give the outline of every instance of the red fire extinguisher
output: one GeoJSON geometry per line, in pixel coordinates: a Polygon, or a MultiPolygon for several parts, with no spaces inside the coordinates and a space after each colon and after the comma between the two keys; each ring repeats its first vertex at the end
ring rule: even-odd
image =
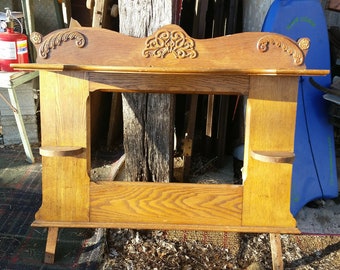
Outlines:
{"type": "Polygon", "coordinates": [[[10,10],[8,8],[6,12],[5,32],[0,32],[0,67],[1,71],[15,71],[10,66],[11,63],[28,63],[29,61],[28,47],[27,36],[23,34],[14,31],[14,24],[13,17],[10,10]]]}

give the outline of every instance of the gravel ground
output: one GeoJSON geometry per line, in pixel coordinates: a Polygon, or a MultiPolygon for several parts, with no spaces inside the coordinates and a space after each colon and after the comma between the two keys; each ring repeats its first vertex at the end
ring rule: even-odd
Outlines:
{"type": "MultiPolygon", "coordinates": [[[[107,230],[107,251],[105,255],[105,259],[101,269],[109,270],[128,269],[148,269],[152,270],[165,269],[180,269],[184,270],[199,269],[272,269],[272,263],[269,239],[269,234],[243,234],[233,233],[228,235],[229,241],[222,246],[208,241],[169,236],[168,232],[154,231],[112,230],[107,230]]],[[[284,269],[340,269],[340,236],[335,236],[285,235],[281,235],[284,269]]]]}

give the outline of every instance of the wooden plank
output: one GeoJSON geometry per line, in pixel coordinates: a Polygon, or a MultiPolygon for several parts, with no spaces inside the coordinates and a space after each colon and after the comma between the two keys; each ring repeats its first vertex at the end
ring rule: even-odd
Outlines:
{"type": "Polygon", "coordinates": [[[208,95],[207,108],[207,113],[206,126],[206,130],[205,135],[208,137],[212,137],[213,119],[213,115],[214,99],[214,95],[208,95]]]}
{"type": "Polygon", "coordinates": [[[208,0],[196,0],[195,7],[195,12],[193,24],[193,36],[196,38],[205,38],[206,24],[206,14],[208,7],[208,0]]]}
{"type": "Polygon", "coordinates": [[[230,99],[229,96],[221,96],[220,98],[219,111],[217,127],[217,158],[218,156],[217,162],[217,166],[221,168],[224,164],[225,154],[226,138],[228,122],[228,118],[229,102],[230,99]]]}
{"type": "Polygon", "coordinates": [[[243,226],[261,226],[296,227],[296,222],[290,212],[290,195],[292,171],[292,164],[284,163],[272,163],[264,162],[254,159],[251,155],[251,151],[268,152],[284,152],[293,153],[294,149],[294,144],[296,105],[298,78],[290,77],[285,78],[273,77],[268,78],[258,77],[252,77],[247,107],[245,143],[244,182],[243,226]]]}
{"type": "Polygon", "coordinates": [[[123,124],[122,113],[122,97],[120,93],[113,93],[112,96],[111,103],[110,118],[108,130],[107,135],[106,145],[108,149],[112,148],[117,141],[122,138],[122,128],[123,124]]]}
{"type": "Polygon", "coordinates": [[[42,132],[41,145],[43,148],[47,146],[65,147],[74,146],[80,147],[84,149],[83,153],[75,157],[62,156],[50,157],[42,156],[42,163],[43,169],[42,174],[42,184],[43,202],[41,207],[36,215],[36,219],[48,220],[89,221],[89,177],[87,173],[90,167],[90,163],[89,122],[89,100],[88,83],[83,74],[66,73],[62,74],[58,73],[41,72],[40,82],[41,90],[40,94],[41,110],[41,128],[42,132]]]}
{"type": "Polygon", "coordinates": [[[98,182],[96,183],[91,183],[91,205],[90,210],[91,222],[125,223],[126,224],[131,223],[138,227],[141,224],[147,224],[151,227],[155,226],[161,229],[171,224],[180,226],[183,225],[200,225],[209,227],[220,226],[241,226],[242,200],[242,186],[224,185],[190,184],[163,183],[119,182],[98,182]]]}
{"type": "Polygon", "coordinates": [[[178,180],[182,183],[184,179],[188,179],[189,177],[191,165],[192,149],[195,131],[196,117],[197,107],[198,95],[192,95],[188,98],[190,99],[189,113],[187,121],[187,127],[186,125],[185,135],[183,143],[183,161],[184,161],[183,165],[181,178],[178,180]]]}
{"type": "Polygon", "coordinates": [[[92,27],[98,27],[96,28],[106,27],[104,26],[103,25],[104,21],[107,14],[107,6],[108,8],[107,0],[95,0],[95,3],[93,9],[92,27]]]}

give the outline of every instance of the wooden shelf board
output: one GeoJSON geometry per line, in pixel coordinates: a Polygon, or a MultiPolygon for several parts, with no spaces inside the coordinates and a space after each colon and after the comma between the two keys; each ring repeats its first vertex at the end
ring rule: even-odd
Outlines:
{"type": "Polygon", "coordinates": [[[72,146],[43,146],[45,147],[40,147],[39,151],[40,155],[47,157],[64,156],[76,156],[82,154],[85,150],[86,149],[82,147],[72,146]]]}
{"type": "Polygon", "coordinates": [[[272,151],[251,151],[251,156],[255,159],[263,162],[278,163],[288,163],[292,164],[294,160],[295,156],[296,155],[292,152],[272,151]]]}

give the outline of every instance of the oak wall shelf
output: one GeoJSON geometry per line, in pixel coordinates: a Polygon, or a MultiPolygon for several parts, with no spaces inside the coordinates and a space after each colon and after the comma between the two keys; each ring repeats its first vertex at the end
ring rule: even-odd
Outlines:
{"type": "Polygon", "coordinates": [[[293,160],[297,92],[300,75],[320,76],[328,74],[329,70],[308,70],[303,62],[309,46],[309,40],[305,37],[296,42],[284,36],[272,33],[243,33],[211,39],[192,39],[177,25],[167,25],[148,38],[133,38],[106,29],[78,28],[58,30],[44,37],[36,33],[31,35],[38,54],[35,64],[15,64],[15,69],[40,70],[42,154],[42,206],[36,214],[33,226],[49,227],[47,254],[46,261],[53,262],[55,242],[55,227],[88,227],[227,231],[250,232],[299,233],[295,220],[290,211],[290,195],[293,160]],[[91,164],[90,93],[96,91],[178,94],[203,94],[248,95],[247,105],[243,185],[232,185],[126,182],[113,181],[91,182],[88,174],[91,164]]]}

